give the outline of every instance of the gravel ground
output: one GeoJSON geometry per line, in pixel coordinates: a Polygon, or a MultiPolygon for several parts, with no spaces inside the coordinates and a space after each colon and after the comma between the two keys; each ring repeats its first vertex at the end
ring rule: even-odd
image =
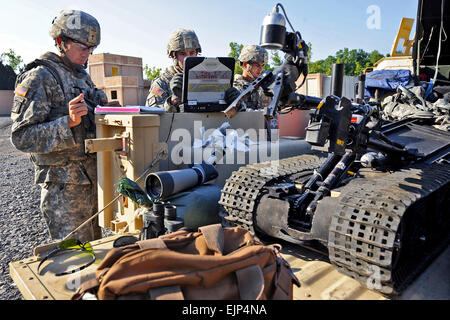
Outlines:
{"type": "Polygon", "coordinates": [[[0,116],[0,197],[1,201],[0,212],[0,300],[17,300],[23,298],[9,275],[9,262],[21,260],[32,255],[33,248],[44,243],[51,242],[51,238],[39,209],[40,187],[34,184],[34,168],[27,154],[20,152],[13,147],[9,139],[12,120],[7,116],[0,116]]]}
{"type": "MultiPolygon", "coordinates": [[[[10,143],[10,133],[12,121],[9,116],[0,115],[0,197],[1,201],[0,212],[0,300],[21,300],[22,296],[9,274],[9,263],[31,257],[35,247],[52,241],[39,207],[40,203],[40,187],[34,184],[34,167],[29,158],[28,154],[19,151],[10,143]]],[[[112,235],[110,229],[102,229],[103,237],[112,235]]]]}

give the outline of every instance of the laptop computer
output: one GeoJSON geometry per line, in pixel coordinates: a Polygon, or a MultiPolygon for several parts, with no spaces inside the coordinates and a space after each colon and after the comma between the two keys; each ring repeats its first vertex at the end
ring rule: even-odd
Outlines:
{"type": "Polygon", "coordinates": [[[184,62],[183,73],[183,78],[182,101],[180,105],[180,112],[219,112],[225,110],[227,106],[225,99],[225,92],[232,86],[233,82],[235,63],[235,59],[231,57],[187,57],[184,62]]]}

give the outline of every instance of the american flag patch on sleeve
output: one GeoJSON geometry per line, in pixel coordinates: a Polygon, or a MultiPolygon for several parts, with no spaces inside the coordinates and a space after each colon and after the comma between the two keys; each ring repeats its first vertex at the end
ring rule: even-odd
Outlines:
{"type": "Polygon", "coordinates": [[[25,97],[29,89],[30,88],[21,84],[18,84],[16,88],[15,89],[14,93],[23,97],[25,97]]]}
{"type": "Polygon", "coordinates": [[[157,96],[162,96],[164,94],[164,90],[163,90],[160,88],[156,86],[154,88],[153,86],[152,93],[159,95],[157,96]]]}

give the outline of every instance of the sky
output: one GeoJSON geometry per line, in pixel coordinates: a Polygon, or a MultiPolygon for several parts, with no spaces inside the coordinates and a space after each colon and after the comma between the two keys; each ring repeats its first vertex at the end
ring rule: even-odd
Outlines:
{"type": "MultiPolygon", "coordinates": [[[[350,49],[362,49],[368,52],[376,50],[383,54],[389,53],[398,30],[402,17],[416,18],[418,0],[284,0],[280,1],[260,0],[228,0],[224,1],[212,0],[171,0],[166,2],[162,0],[124,0],[46,0],[36,1],[24,0],[18,1],[0,0],[0,54],[12,48],[27,64],[47,51],[57,52],[53,40],[49,35],[52,19],[65,9],[80,9],[97,18],[101,26],[101,43],[94,53],[108,53],[140,57],[151,67],[166,68],[172,63],[166,54],[167,42],[170,34],[178,28],[193,29],[196,33],[202,47],[202,55],[208,57],[227,56],[230,52],[229,42],[236,42],[242,44],[259,44],[260,30],[264,17],[269,14],[277,3],[281,3],[285,9],[287,16],[295,30],[300,32],[304,41],[312,43],[312,61],[323,59],[346,47],[350,49]]],[[[415,34],[413,30],[410,39],[415,34]]]]}

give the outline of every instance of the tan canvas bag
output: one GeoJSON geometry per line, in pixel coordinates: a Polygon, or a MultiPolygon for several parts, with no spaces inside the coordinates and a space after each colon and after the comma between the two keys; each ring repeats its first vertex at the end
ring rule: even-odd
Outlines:
{"type": "Polygon", "coordinates": [[[238,300],[293,299],[293,284],[300,285],[288,264],[280,255],[278,245],[265,245],[255,242],[249,232],[242,228],[224,228],[219,224],[200,227],[198,232],[179,231],[153,239],[145,240],[119,248],[112,249],[98,267],[95,280],[84,282],[72,299],[80,299],[85,292],[94,293],[98,299],[164,299],[175,300],[179,299],[194,300],[238,300]]]}

